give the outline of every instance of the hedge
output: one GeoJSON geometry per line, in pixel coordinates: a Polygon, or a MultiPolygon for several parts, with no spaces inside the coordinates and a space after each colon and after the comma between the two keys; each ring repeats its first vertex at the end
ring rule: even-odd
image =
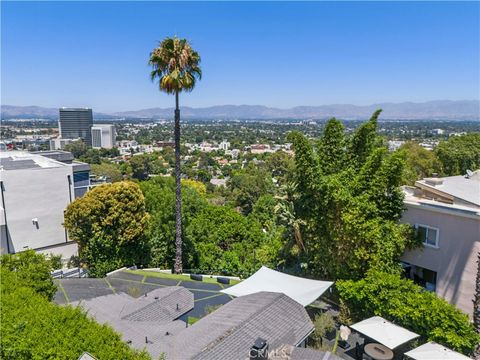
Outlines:
{"type": "Polygon", "coordinates": [[[467,315],[435,294],[427,291],[410,280],[403,278],[398,274],[391,274],[375,271],[370,271],[365,278],[358,281],[347,280],[337,281],[336,286],[341,299],[347,306],[354,321],[358,321],[373,316],[381,316],[421,335],[420,341],[434,341],[450,348],[468,355],[480,341],[480,336],[476,332],[467,315]]]}

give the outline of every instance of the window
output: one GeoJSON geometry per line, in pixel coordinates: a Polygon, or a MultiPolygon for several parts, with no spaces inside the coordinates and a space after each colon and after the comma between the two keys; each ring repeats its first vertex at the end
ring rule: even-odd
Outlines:
{"type": "Polygon", "coordinates": [[[430,246],[433,247],[438,247],[438,229],[424,225],[420,225],[416,224],[417,234],[420,238],[424,245],[430,246]]]}

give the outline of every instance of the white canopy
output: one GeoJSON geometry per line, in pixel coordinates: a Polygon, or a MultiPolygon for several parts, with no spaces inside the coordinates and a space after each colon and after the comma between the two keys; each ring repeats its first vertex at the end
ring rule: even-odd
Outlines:
{"type": "Polygon", "coordinates": [[[350,326],[353,329],[380,343],[393,350],[395,348],[419,336],[419,335],[392,323],[379,316],[375,316],[350,326]]]}
{"type": "Polygon", "coordinates": [[[404,354],[408,356],[408,357],[417,360],[470,360],[470,358],[464,355],[454,351],[434,342],[429,342],[418,347],[404,354]]]}
{"type": "Polygon", "coordinates": [[[314,301],[324,293],[334,282],[324,281],[312,280],[289,275],[262,266],[258,271],[248,278],[238,284],[223,290],[221,292],[237,297],[251,294],[263,291],[283,293],[304,306],[308,305],[314,301]]]}

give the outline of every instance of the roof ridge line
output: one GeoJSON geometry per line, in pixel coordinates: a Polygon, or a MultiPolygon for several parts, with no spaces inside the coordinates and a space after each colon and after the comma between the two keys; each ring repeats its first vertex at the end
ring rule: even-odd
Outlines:
{"type": "MultiPolygon", "coordinates": [[[[250,315],[250,316],[243,320],[238,324],[227,330],[223,335],[216,339],[212,341],[199,352],[199,354],[203,353],[204,352],[221,343],[221,342],[246,323],[250,321],[252,317],[253,317],[270,306],[272,304],[270,303],[263,306],[250,315]]],[[[275,299],[275,300],[283,296],[289,297],[286,294],[282,293],[273,292],[267,291],[260,291],[262,292],[253,293],[255,294],[263,292],[272,293],[276,294],[276,296],[271,300],[275,299]]],[[[250,294],[248,295],[252,295],[254,294],[250,294]]]]}

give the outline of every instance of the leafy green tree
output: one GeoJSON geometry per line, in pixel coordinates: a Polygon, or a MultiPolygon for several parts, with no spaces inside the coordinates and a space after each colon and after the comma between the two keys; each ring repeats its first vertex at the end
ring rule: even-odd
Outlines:
{"type": "Polygon", "coordinates": [[[123,179],[123,175],[118,165],[111,163],[103,162],[100,164],[95,164],[91,165],[91,170],[92,174],[94,174],[98,176],[104,176],[112,182],[115,182],[120,181],[123,179]]]}
{"type": "Polygon", "coordinates": [[[446,141],[443,141],[436,147],[435,152],[443,167],[443,173],[447,176],[464,175],[468,169],[474,171],[480,168],[480,133],[470,133],[460,136],[455,136],[450,138],[446,141]]]}
{"type": "Polygon", "coordinates": [[[397,151],[404,154],[406,160],[402,176],[402,183],[408,185],[413,185],[418,180],[432,176],[433,173],[441,173],[441,165],[437,157],[435,152],[427,150],[415,142],[409,141],[402,145],[397,151]]]}
{"type": "Polygon", "coordinates": [[[209,205],[193,219],[186,229],[186,236],[195,247],[195,258],[196,268],[203,270],[232,274],[247,274],[252,272],[261,265],[256,263],[255,250],[263,244],[265,237],[258,222],[247,221],[248,219],[229,207],[209,205]]]}
{"type": "Polygon", "coordinates": [[[371,270],[364,279],[356,281],[349,280],[335,282],[341,299],[348,307],[355,322],[375,315],[384,317],[421,335],[421,341],[434,341],[469,355],[480,341],[480,336],[476,332],[467,315],[433,293],[426,291],[412,281],[401,277],[399,273],[387,273],[371,270]]]}
{"type": "Polygon", "coordinates": [[[65,227],[69,232],[70,238],[76,241],[79,247],[79,255],[82,262],[88,267],[90,275],[100,277],[106,273],[122,266],[140,265],[148,263],[148,252],[145,234],[148,227],[149,216],[146,211],[144,197],[137,184],[127,181],[117,182],[117,183],[101,185],[88,192],[82,197],[77,199],[68,206],[65,212],[65,227]]]}
{"type": "Polygon", "coordinates": [[[88,148],[86,144],[81,140],[77,140],[65,145],[64,150],[72,153],[75,158],[79,158],[87,153],[88,148]]]}
{"type": "Polygon", "coordinates": [[[132,173],[132,177],[139,180],[144,180],[148,179],[152,167],[151,164],[151,160],[149,156],[145,154],[135,155],[130,158],[129,163],[132,173]]]}
{"type": "Polygon", "coordinates": [[[129,359],[146,360],[150,358],[146,352],[140,352],[130,349],[128,345],[121,340],[121,336],[113,331],[109,326],[98,324],[79,308],[74,308],[70,306],[59,306],[50,301],[56,291],[50,273],[51,263],[43,255],[35,254],[33,250],[12,255],[5,255],[1,257],[0,276],[1,280],[0,285],[0,359],[77,359],[86,351],[99,359],[129,359]]]}
{"type": "Polygon", "coordinates": [[[290,175],[293,170],[294,164],[293,158],[290,155],[283,151],[276,151],[267,158],[265,163],[266,167],[271,173],[274,177],[280,180],[285,179],[290,175]]]}
{"type": "Polygon", "coordinates": [[[416,245],[410,226],[397,224],[403,210],[403,194],[399,188],[404,160],[401,154],[389,154],[376,133],[377,118],[380,112],[378,110],[367,123],[361,125],[351,137],[342,141],[341,128],[336,120],[331,120],[323,137],[315,147],[301,133],[291,133],[290,137],[295,151],[295,185],[298,193],[293,197],[294,201],[289,207],[291,213],[302,228],[302,239],[308,254],[309,270],[318,276],[332,278],[361,278],[369,268],[373,267],[387,271],[395,271],[398,267],[398,261],[405,249],[416,245]],[[339,147],[335,148],[335,138],[339,143],[339,147]],[[351,159],[346,162],[340,159],[351,159]]]}
{"type": "Polygon", "coordinates": [[[159,90],[167,93],[175,95],[175,126],[174,130],[175,144],[175,168],[176,190],[176,248],[175,265],[174,269],[176,273],[182,273],[182,245],[181,186],[180,149],[180,120],[179,93],[183,91],[189,92],[194,89],[197,79],[200,79],[202,74],[200,67],[200,56],[190,45],[186,39],[171,38],[167,37],[161,42],[158,47],[151,52],[149,62],[153,69],[150,74],[152,81],[158,79],[159,90]]]}
{"type": "Polygon", "coordinates": [[[271,176],[265,169],[261,169],[251,166],[237,172],[231,177],[227,183],[227,187],[230,192],[231,199],[234,206],[239,206],[244,214],[248,215],[252,210],[254,204],[262,195],[274,193],[274,185],[271,176]]]}

